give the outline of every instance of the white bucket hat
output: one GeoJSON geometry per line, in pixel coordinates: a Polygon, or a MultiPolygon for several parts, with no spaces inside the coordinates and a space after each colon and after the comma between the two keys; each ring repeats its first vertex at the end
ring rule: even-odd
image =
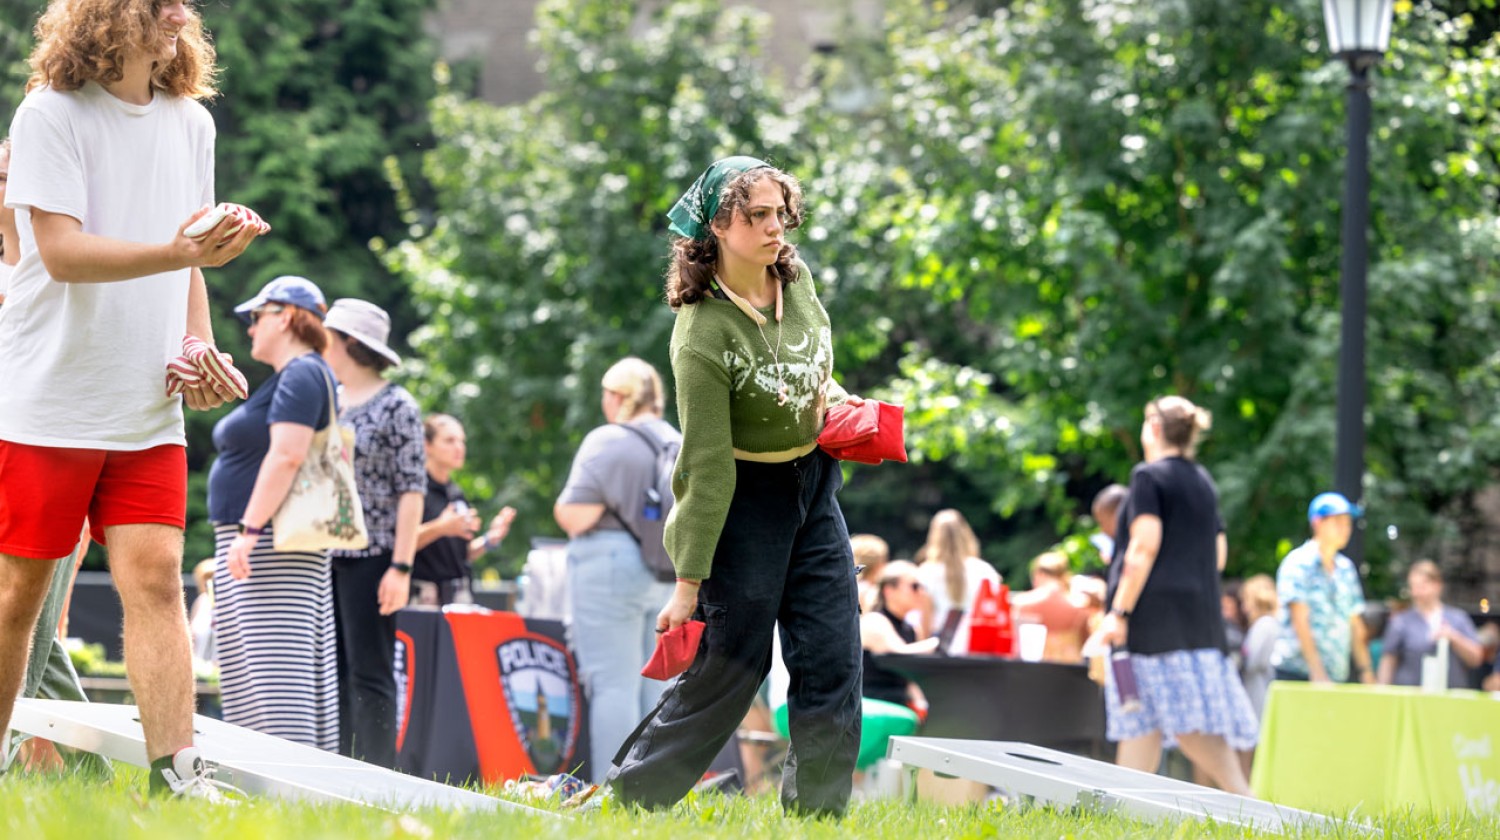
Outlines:
{"type": "Polygon", "coordinates": [[[350,336],[395,365],[400,365],[401,359],[387,344],[390,333],[390,318],[384,310],[374,304],[358,299],[342,298],[335,301],[329,310],[324,323],[326,328],[338,331],[350,336]]]}

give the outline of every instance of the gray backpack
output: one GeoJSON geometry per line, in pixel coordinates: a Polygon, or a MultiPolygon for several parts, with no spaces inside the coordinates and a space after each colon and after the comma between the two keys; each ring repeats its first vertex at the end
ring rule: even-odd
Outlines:
{"type": "Polygon", "coordinates": [[[663,441],[647,429],[635,424],[614,424],[630,431],[643,440],[653,453],[655,469],[655,482],[648,485],[639,503],[631,503],[630,509],[615,512],[625,529],[638,542],[644,566],[660,581],[669,582],[676,580],[675,568],[664,546],[664,531],[667,518],[673,504],[672,479],[680,446],[680,440],[663,441]]]}

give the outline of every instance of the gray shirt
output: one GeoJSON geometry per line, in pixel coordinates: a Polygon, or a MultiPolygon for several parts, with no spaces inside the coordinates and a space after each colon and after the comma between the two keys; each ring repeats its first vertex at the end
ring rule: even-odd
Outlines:
{"type": "MultiPolygon", "coordinates": [[[[651,447],[634,432],[614,424],[596,427],[584,439],[575,457],[565,486],[558,499],[559,504],[603,504],[607,509],[593,530],[625,530],[619,516],[632,516],[641,506],[648,488],[656,485],[656,459],[651,447]]],[[[660,442],[681,441],[681,434],[665,420],[652,419],[637,422],[660,442]]]]}
{"type": "Polygon", "coordinates": [[[1258,719],[1262,716],[1268,687],[1274,677],[1273,654],[1280,631],[1280,623],[1274,615],[1265,615],[1257,619],[1246,634],[1242,646],[1242,669],[1243,683],[1258,719]]]}
{"type": "MultiPolygon", "coordinates": [[[[1431,635],[1432,629],[1423,615],[1415,609],[1408,609],[1391,617],[1383,638],[1381,657],[1394,657],[1396,665],[1392,684],[1414,686],[1421,685],[1421,668],[1422,656],[1435,654],[1436,644],[1431,635]]],[[[1442,609],[1442,621],[1463,637],[1477,641],[1477,632],[1469,616],[1455,607],[1444,605],[1442,609]]],[[[1453,688],[1466,688],[1470,686],[1469,671],[1450,645],[1448,687],[1453,688]]]]}

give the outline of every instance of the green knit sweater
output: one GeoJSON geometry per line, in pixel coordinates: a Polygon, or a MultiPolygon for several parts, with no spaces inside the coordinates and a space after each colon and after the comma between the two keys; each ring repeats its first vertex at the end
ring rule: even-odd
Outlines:
{"type": "Polygon", "coordinates": [[[731,302],[712,298],[682,307],[677,316],[670,347],[683,438],[673,481],[675,502],[665,527],[664,543],[679,575],[689,579],[709,578],[714,554],[737,484],[733,449],[762,453],[788,451],[814,442],[822,429],[826,407],[844,402],[848,396],[832,377],[833,359],[829,319],[815,293],[809,269],[799,262],[800,278],[784,288],[782,323],[775,322],[773,305],[760,310],[768,319],[761,329],[731,302]],[[778,405],[779,382],[784,382],[790,397],[784,405],[778,405]],[[778,331],[783,331],[777,355],[778,331]]]}

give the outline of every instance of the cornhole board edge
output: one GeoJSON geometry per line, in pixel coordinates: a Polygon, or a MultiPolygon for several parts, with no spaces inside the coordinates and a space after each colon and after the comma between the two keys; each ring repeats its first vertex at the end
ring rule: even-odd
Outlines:
{"type": "Polygon", "coordinates": [[[1364,834],[1380,834],[1367,825],[1266,802],[1025,743],[900,736],[890,739],[887,756],[912,768],[924,768],[942,775],[977,781],[1059,809],[1076,808],[1092,812],[1110,812],[1137,819],[1203,819],[1279,833],[1308,828],[1346,828],[1364,834]]]}
{"type": "MultiPolygon", "coordinates": [[[[476,811],[502,811],[558,817],[562,815],[395,771],[195,714],[194,719],[195,741],[205,759],[218,765],[217,778],[250,794],[322,802],[345,802],[399,812],[423,808],[457,808],[476,811]]],[[[10,725],[16,731],[141,767],[149,766],[137,707],[129,705],[26,699],[17,700],[10,725]]]]}

